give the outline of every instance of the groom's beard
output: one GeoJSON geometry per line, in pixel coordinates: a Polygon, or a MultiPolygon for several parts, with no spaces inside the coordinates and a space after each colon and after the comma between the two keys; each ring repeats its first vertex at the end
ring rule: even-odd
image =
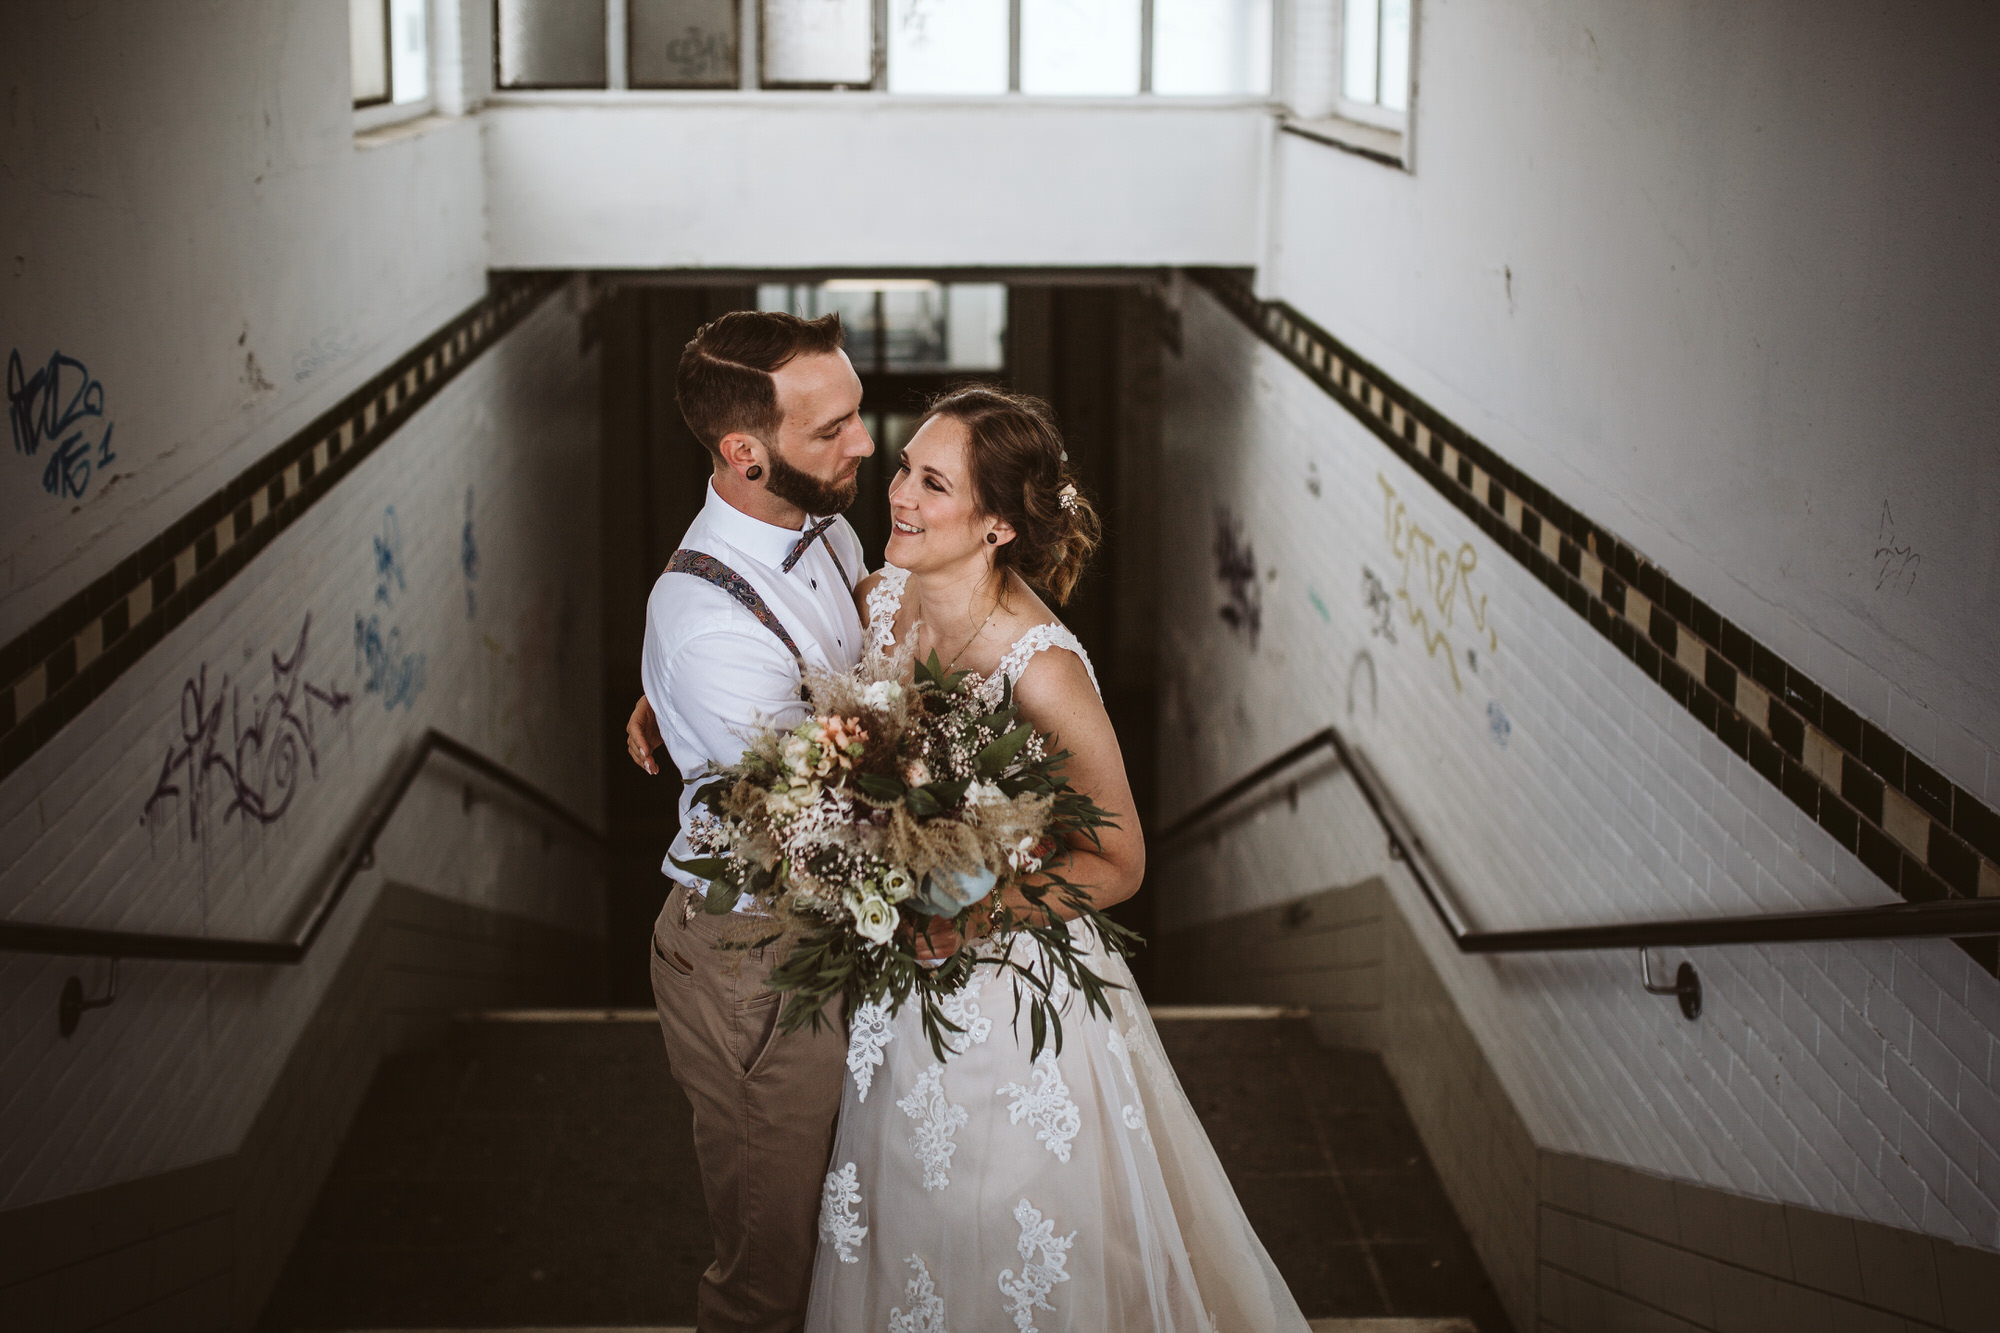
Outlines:
{"type": "Polygon", "coordinates": [[[821,517],[842,513],[852,504],[858,494],[858,469],[843,482],[829,483],[788,464],[774,447],[769,453],[767,488],[770,493],[811,515],[821,517]]]}

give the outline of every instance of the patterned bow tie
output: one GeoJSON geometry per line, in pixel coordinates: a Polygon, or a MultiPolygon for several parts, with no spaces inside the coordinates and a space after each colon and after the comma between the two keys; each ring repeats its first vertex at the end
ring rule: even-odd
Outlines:
{"type": "Polygon", "coordinates": [[[784,572],[790,572],[794,566],[804,555],[814,542],[821,539],[826,531],[836,522],[837,516],[827,518],[807,527],[804,534],[793,548],[781,567],[784,572]]]}

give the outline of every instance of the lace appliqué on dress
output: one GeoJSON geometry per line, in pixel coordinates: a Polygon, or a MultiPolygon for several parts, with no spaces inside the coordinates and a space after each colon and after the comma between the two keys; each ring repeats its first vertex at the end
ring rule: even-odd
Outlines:
{"type": "Polygon", "coordinates": [[[869,1228],[858,1223],[860,1197],[856,1164],[850,1161],[837,1170],[828,1173],[824,1182],[818,1232],[822,1240],[833,1248],[842,1264],[851,1264],[860,1262],[852,1250],[866,1238],[869,1228]]]}
{"type": "Polygon", "coordinates": [[[900,1308],[891,1308],[887,1333],[948,1333],[944,1315],[944,1305],[926,1266],[918,1255],[912,1253],[906,1261],[916,1272],[906,1285],[905,1299],[911,1303],[907,1314],[900,1308]]]}
{"type": "Polygon", "coordinates": [[[949,1185],[948,1169],[956,1150],[954,1134],[968,1123],[969,1113],[966,1107],[948,1101],[942,1088],[943,1063],[933,1062],[918,1078],[908,1095],[896,1104],[915,1124],[910,1143],[924,1171],[923,1184],[927,1191],[941,1191],[949,1185]]]}
{"type": "Polygon", "coordinates": [[[879,581],[865,598],[868,615],[867,653],[872,654],[884,652],[895,645],[894,621],[900,607],[909,575],[909,570],[885,564],[879,572],[879,581]]]}
{"type": "Polygon", "coordinates": [[[1034,1125],[1037,1138],[1062,1162],[1069,1163],[1072,1142],[1080,1131],[1081,1117],[1079,1106],[1069,1096],[1069,1088],[1061,1075],[1054,1052],[1045,1048],[1034,1062],[1030,1088],[1012,1082],[998,1089],[996,1095],[1014,1098],[1009,1107],[1009,1123],[1018,1125],[1024,1118],[1034,1125]]]}
{"type": "Polygon", "coordinates": [[[1009,1301],[1009,1311],[1018,1333],[1037,1333],[1032,1311],[1040,1309],[1055,1313],[1046,1298],[1055,1285],[1071,1280],[1066,1270],[1067,1254],[1077,1234],[1074,1230],[1065,1237],[1055,1237],[1053,1219],[1046,1219],[1024,1196],[1016,1206],[1013,1214],[1022,1231],[1016,1249],[1025,1262],[1018,1279],[1011,1268],[1002,1271],[998,1279],[999,1290],[1009,1301]]]}
{"type": "Polygon", "coordinates": [[[1018,681],[1035,655],[1047,648],[1058,647],[1070,651],[1081,660],[1095,690],[1101,694],[1091,661],[1076,636],[1060,622],[1050,622],[1030,627],[1010,647],[991,676],[980,681],[977,687],[979,697],[991,707],[998,707],[1006,680],[1018,681]]]}
{"type": "Polygon", "coordinates": [[[859,1100],[864,1102],[871,1087],[875,1070],[884,1063],[883,1049],[893,1037],[890,1008],[886,1000],[858,1005],[850,1016],[850,1040],[846,1060],[847,1067],[853,1076],[859,1100]]]}
{"type": "Polygon", "coordinates": [[[981,1014],[977,997],[968,986],[939,1000],[939,1011],[947,1021],[962,1031],[956,1032],[945,1031],[944,1044],[948,1052],[954,1056],[961,1054],[971,1046],[984,1043],[991,1034],[994,1020],[981,1014]]]}
{"type": "Polygon", "coordinates": [[[1133,1088],[1134,1102],[1121,1104],[1121,1118],[1127,1128],[1138,1132],[1149,1147],[1153,1144],[1142,1104],[1138,1099],[1137,1084],[1130,1050],[1125,1037],[1113,1026],[1107,1037],[1107,1048],[1122,1071],[1129,1086],[1133,1088]]]}

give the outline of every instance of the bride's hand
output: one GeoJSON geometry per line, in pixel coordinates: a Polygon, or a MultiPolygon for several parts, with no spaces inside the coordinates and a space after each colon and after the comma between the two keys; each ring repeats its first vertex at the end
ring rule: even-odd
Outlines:
{"type": "Polygon", "coordinates": [[[965,938],[958,930],[950,918],[932,916],[927,918],[922,928],[912,927],[910,933],[912,950],[920,961],[941,963],[954,955],[965,942],[965,938]]]}
{"type": "Polygon", "coordinates": [[[664,744],[654,712],[647,697],[642,693],[628,721],[625,733],[628,752],[634,763],[650,775],[658,775],[658,766],[652,754],[664,744]]]}

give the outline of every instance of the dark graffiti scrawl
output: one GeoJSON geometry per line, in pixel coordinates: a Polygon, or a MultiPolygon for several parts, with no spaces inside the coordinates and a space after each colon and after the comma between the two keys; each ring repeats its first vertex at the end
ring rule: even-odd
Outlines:
{"type": "Polygon", "coordinates": [[[81,361],[57,351],[29,376],[17,349],[10,352],[7,368],[7,400],[12,442],[16,453],[33,459],[45,443],[52,446],[40,480],[45,491],[58,498],[82,499],[94,473],[108,468],[118,457],[111,449],[113,424],[105,418],[105,389],[81,361]]]}
{"type": "Polygon", "coordinates": [[[1232,629],[1245,635],[1254,651],[1261,630],[1262,600],[1254,549],[1243,536],[1240,522],[1232,516],[1227,508],[1218,506],[1214,514],[1215,533],[1212,548],[1215,576],[1227,591],[1227,600],[1218,610],[1219,617],[1232,629]]]}
{"type": "Polygon", "coordinates": [[[260,824],[273,824],[288,812],[304,771],[318,777],[317,724],[322,716],[337,716],[352,700],[345,692],[307,681],[303,671],[312,623],[308,613],[289,657],[271,651],[271,692],[260,701],[253,689],[246,703],[242,686],[221,673],[211,695],[206,662],[184,683],[180,699],[180,740],[166,752],[156,785],[140,816],[141,824],[152,821],[163,802],[174,800],[186,817],[189,837],[200,841],[218,785],[229,797],[221,813],[224,824],[238,813],[260,824]]]}

